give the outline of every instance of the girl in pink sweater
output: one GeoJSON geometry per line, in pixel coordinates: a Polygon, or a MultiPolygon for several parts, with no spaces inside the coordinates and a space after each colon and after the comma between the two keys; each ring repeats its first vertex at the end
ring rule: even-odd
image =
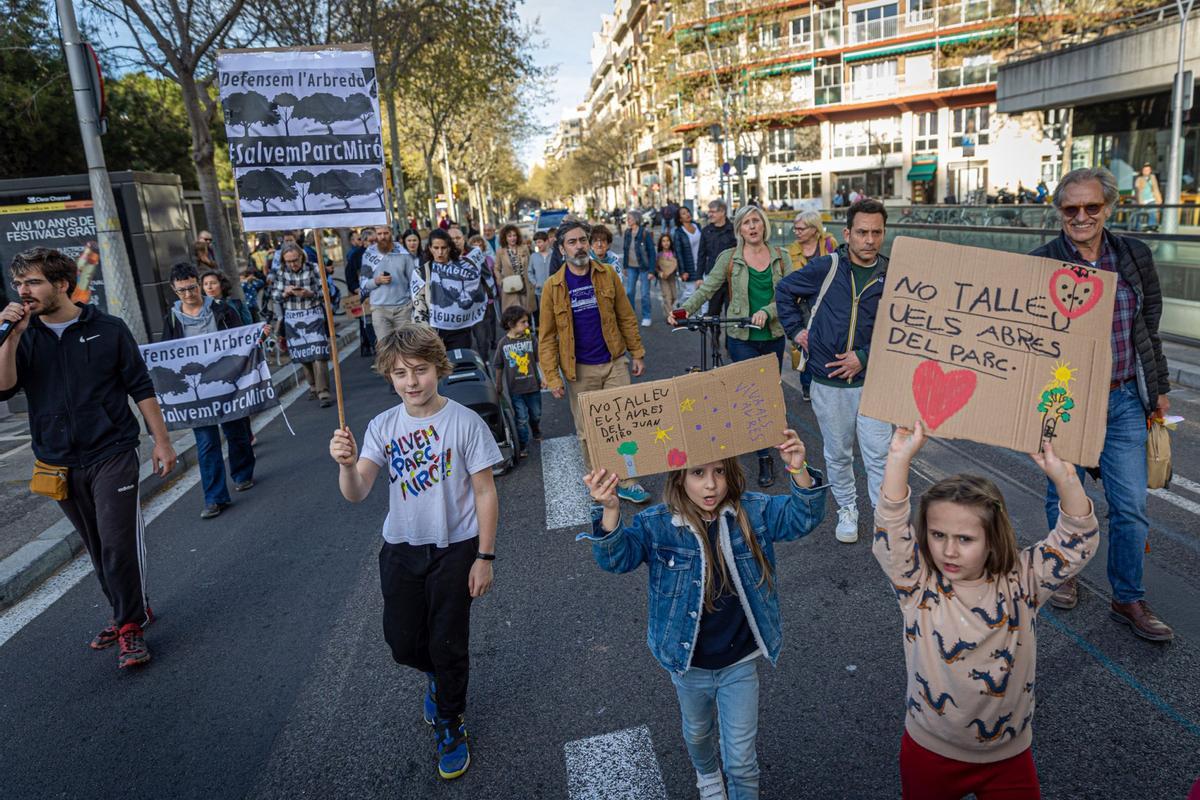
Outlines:
{"type": "Polygon", "coordinates": [[[1020,551],[1003,497],[994,484],[983,478],[959,474],[937,482],[921,497],[918,512],[910,519],[909,468],[927,436],[920,420],[913,429],[898,428],[890,445],[876,518],[873,552],[892,584],[902,612],[907,681],[905,728],[901,743],[900,762],[903,800],[957,800],[973,791],[979,800],[1040,798],[1040,789],[1031,751],[1036,652],[1035,619],[1042,603],[1067,579],[1080,572],[1096,550],[1098,527],[1092,504],[1084,492],[1074,466],[1057,458],[1048,439],[1032,458],[1058,489],[1061,513],[1056,528],[1042,541],[1020,551]]]}

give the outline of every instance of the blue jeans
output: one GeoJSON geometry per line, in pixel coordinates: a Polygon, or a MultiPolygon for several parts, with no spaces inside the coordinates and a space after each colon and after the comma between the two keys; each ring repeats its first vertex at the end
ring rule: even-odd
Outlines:
{"type": "Polygon", "coordinates": [[[540,390],[524,394],[513,394],[511,399],[517,423],[519,442],[521,449],[525,449],[531,437],[530,422],[535,427],[540,425],[542,409],[542,402],[540,390]]]}
{"type": "MultiPolygon", "coordinates": [[[[1142,583],[1145,544],[1148,536],[1146,446],[1147,438],[1146,413],[1137,392],[1136,381],[1131,380],[1110,391],[1106,434],[1100,460],[1103,489],[1108,506],[1108,548],[1107,571],[1115,602],[1130,603],[1142,599],[1145,593],[1142,583]]],[[[1059,499],[1053,483],[1047,482],[1046,511],[1048,525],[1052,530],[1058,521],[1059,499]]],[[[1083,480],[1086,471],[1079,467],[1079,477],[1083,480]]]]}
{"type": "Polygon", "coordinates": [[[251,444],[252,434],[249,417],[230,422],[194,428],[193,432],[197,443],[197,455],[206,505],[232,502],[226,483],[221,443],[222,430],[228,443],[228,455],[231,476],[235,484],[252,479],[256,459],[251,444]]]}
{"type": "MultiPolygon", "coordinates": [[[[738,362],[751,359],[763,355],[772,354],[776,356],[780,369],[782,369],[782,359],[785,347],[785,339],[781,337],[776,339],[764,340],[740,340],[727,335],[726,339],[729,356],[733,362],[738,362]]],[[[771,448],[755,451],[760,458],[771,454],[771,448]]]]}
{"type": "Polygon", "coordinates": [[[626,266],[623,269],[623,279],[630,304],[636,311],[636,304],[635,299],[639,282],[641,286],[641,319],[651,319],[651,311],[650,283],[649,279],[650,270],[643,268],[633,268],[626,266]]]}
{"type": "Polygon", "coordinates": [[[720,763],[724,766],[729,800],[756,800],[759,796],[759,767],[756,755],[756,740],[758,725],[759,682],[756,658],[721,670],[689,669],[682,675],[671,673],[680,705],[684,740],[696,772],[706,775],[716,772],[719,768],[717,753],[717,730],[719,726],[720,763]]]}

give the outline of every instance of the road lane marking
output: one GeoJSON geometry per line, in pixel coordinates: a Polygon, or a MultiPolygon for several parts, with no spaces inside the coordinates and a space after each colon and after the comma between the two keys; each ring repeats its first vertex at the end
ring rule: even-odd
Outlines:
{"type": "MultiPolygon", "coordinates": [[[[87,553],[83,552],[22,600],[0,613],[0,647],[92,572],[92,564],[87,553]]],[[[168,487],[143,506],[144,522],[147,526],[200,481],[198,465],[193,465],[168,487]]],[[[256,416],[252,421],[252,431],[257,434],[307,392],[308,386],[303,383],[284,394],[280,404],[256,416]]],[[[351,349],[347,348],[338,355],[342,361],[349,355],[351,349]]]]}
{"type": "Polygon", "coordinates": [[[666,800],[667,793],[655,753],[649,729],[645,725],[570,742],[564,745],[569,800],[666,800]]]}
{"type": "Polygon", "coordinates": [[[584,472],[584,464],[577,437],[569,435],[544,440],[541,447],[541,457],[544,485],[546,530],[551,530],[590,524],[592,500],[582,480],[584,472]]]}
{"type": "Polygon", "coordinates": [[[1175,494],[1166,489],[1150,489],[1149,493],[1165,501],[1190,512],[1194,514],[1200,515],[1200,503],[1188,499],[1175,494]]]}
{"type": "Polygon", "coordinates": [[[1200,484],[1192,481],[1177,474],[1172,474],[1171,486],[1180,488],[1196,494],[1200,495],[1200,484]]]}

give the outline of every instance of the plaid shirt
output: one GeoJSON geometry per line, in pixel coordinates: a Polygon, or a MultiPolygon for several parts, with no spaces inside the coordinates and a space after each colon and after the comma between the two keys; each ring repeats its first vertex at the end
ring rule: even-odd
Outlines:
{"type": "Polygon", "coordinates": [[[1136,354],[1132,337],[1133,322],[1137,312],[1137,298],[1131,287],[1118,270],[1117,252],[1109,240],[1109,233],[1105,229],[1099,260],[1093,263],[1084,259],[1069,238],[1062,234],[1075,263],[1115,273],[1118,277],[1111,338],[1112,362],[1112,382],[1124,382],[1135,377],[1136,354]]]}
{"type": "Polygon", "coordinates": [[[275,319],[275,303],[280,304],[285,310],[303,310],[312,308],[323,304],[320,274],[314,265],[306,263],[299,271],[286,266],[274,273],[274,280],[270,296],[270,301],[262,311],[266,320],[272,323],[275,319]],[[310,297],[284,296],[285,287],[296,287],[308,290],[314,294],[310,297]]]}

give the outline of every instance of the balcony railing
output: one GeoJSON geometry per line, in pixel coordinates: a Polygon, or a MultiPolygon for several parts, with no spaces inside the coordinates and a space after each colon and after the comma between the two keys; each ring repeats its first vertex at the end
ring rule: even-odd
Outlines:
{"type": "MultiPolygon", "coordinates": [[[[817,49],[829,49],[847,45],[880,40],[913,33],[927,32],[934,27],[945,27],[1011,17],[1017,13],[1017,0],[959,0],[931,8],[910,10],[906,13],[858,23],[853,22],[818,28],[819,19],[814,13],[813,20],[814,43],[817,49]]],[[[702,20],[718,18],[732,13],[749,11],[759,7],[776,4],[780,0],[708,0],[701,3],[693,3],[679,8],[675,16],[676,29],[686,27],[702,20]]]]}
{"type": "Polygon", "coordinates": [[[991,63],[975,65],[967,65],[939,69],[937,79],[939,89],[949,89],[997,82],[998,65],[991,63]]]}

